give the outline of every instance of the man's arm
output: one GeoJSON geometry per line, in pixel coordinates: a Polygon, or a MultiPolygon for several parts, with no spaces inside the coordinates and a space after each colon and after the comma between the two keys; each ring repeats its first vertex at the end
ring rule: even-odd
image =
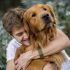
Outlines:
{"type": "MultiPolygon", "coordinates": [[[[52,41],[46,46],[44,47],[46,48],[42,48],[43,54],[45,56],[53,54],[58,52],[69,46],[70,46],[70,40],[69,39],[61,30],[57,29],[57,34],[56,38],[52,41]]],[[[38,50],[35,50],[32,55],[31,57],[35,59],[40,58],[38,52],[38,50]]]]}
{"type": "Polygon", "coordinates": [[[9,60],[11,61],[8,61],[6,66],[6,70],[15,70],[15,67],[14,60],[9,60]]]}

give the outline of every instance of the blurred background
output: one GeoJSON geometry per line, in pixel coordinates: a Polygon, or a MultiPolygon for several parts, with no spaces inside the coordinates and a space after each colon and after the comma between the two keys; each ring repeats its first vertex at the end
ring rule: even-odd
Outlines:
{"type": "MultiPolygon", "coordinates": [[[[13,8],[18,7],[19,6],[23,8],[27,8],[35,4],[40,3],[46,4],[47,3],[51,3],[49,4],[53,5],[54,9],[56,12],[58,18],[57,27],[64,31],[64,32],[70,39],[70,0],[0,0],[0,70],[5,70],[6,62],[6,49],[7,45],[11,39],[11,36],[3,29],[2,22],[2,18],[5,12],[10,9],[13,8]]],[[[70,48],[67,48],[65,49],[68,55],[70,56],[70,48]]]]}

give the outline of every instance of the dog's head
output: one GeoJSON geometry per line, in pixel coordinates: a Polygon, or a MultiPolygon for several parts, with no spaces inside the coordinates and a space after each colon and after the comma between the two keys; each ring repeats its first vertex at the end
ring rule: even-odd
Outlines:
{"type": "Polygon", "coordinates": [[[41,31],[45,29],[46,28],[47,29],[48,28],[52,28],[50,27],[55,26],[56,22],[56,19],[52,6],[51,6],[47,4],[46,5],[42,4],[38,4],[36,5],[35,5],[30,8],[25,12],[24,17],[24,18],[26,22],[29,26],[32,32],[36,33],[41,31]]]}

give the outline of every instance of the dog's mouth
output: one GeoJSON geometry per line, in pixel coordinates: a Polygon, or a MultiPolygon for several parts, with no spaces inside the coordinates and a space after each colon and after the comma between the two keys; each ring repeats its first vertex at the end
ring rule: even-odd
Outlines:
{"type": "Polygon", "coordinates": [[[37,33],[41,32],[47,29],[50,29],[52,25],[51,26],[51,21],[49,19],[48,21],[44,21],[45,25],[40,31],[37,31],[37,33]]]}
{"type": "Polygon", "coordinates": [[[44,19],[43,20],[44,24],[45,24],[43,28],[41,30],[37,30],[36,33],[42,32],[43,31],[47,29],[50,29],[52,25],[51,23],[51,19],[49,18],[48,20],[44,19]]]}
{"type": "Polygon", "coordinates": [[[44,20],[45,26],[45,27],[50,28],[51,26],[51,20],[50,19],[48,20],[44,20]]]}

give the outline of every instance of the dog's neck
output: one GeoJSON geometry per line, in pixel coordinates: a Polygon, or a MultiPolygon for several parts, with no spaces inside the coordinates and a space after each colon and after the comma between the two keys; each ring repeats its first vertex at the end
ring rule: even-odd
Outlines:
{"type": "Polygon", "coordinates": [[[47,40],[45,31],[42,31],[40,32],[35,35],[36,41],[40,42],[41,44],[41,45],[45,46],[47,42],[46,38],[47,40]]]}
{"type": "Polygon", "coordinates": [[[48,44],[51,40],[53,40],[56,35],[56,28],[55,27],[47,30],[46,29],[39,32],[35,34],[36,41],[38,41],[44,46],[48,44]]]}

